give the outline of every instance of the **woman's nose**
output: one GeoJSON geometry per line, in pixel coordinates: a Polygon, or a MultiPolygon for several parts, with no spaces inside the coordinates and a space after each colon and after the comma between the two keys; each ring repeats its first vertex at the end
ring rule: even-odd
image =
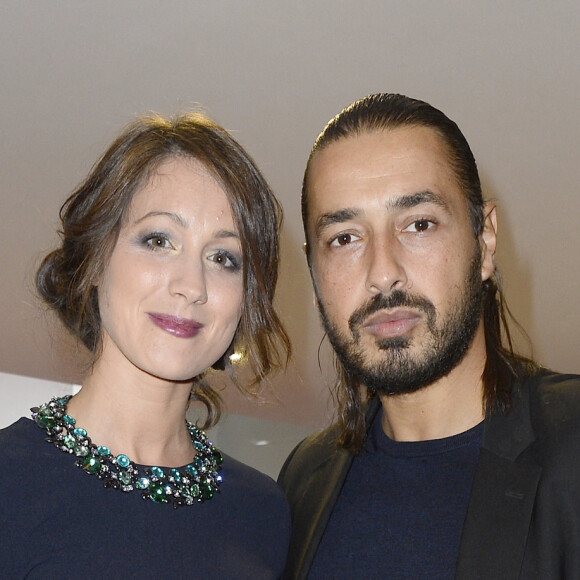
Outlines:
{"type": "Polygon", "coordinates": [[[203,303],[207,302],[207,289],[205,271],[201,261],[187,260],[180,260],[173,265],[169,289],[172,295],[181,295],[190,303],[203,303]]]}

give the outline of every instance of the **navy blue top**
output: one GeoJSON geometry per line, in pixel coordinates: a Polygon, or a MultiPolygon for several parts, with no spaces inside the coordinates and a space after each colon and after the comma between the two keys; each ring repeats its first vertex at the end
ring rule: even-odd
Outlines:
{"type": "Polygon", "coordinates": [[[355,578],[396,580],[409,579],[450,580],[454,578],[460,538],[483,434],[483,423],[463,433],[443,439],[414,442],[395,442],[384,434],[381,423],[382,413],[378,413],[364,448],[354,460],[318,550],[308,579],[350,579],[355,578]]]}
{"type": "Polygon", "coordinates": [[[23,418],[0,432],[0,577],[11,579],[56,577],[66,579],[140,578],[203,579],[231,578],[240,579],[276,579],[282,574],[288,543],[290,522],[288,506],[280,489],[269,477],[225,455],[221,471],[223,478],[221,492],[207,502],[179,508],[142,499],[138,491],[126,493],[104,487],[98,478],[75,466],[75,457],[59,450],[45,440],[45,432],[30,420],[23,418]]]}

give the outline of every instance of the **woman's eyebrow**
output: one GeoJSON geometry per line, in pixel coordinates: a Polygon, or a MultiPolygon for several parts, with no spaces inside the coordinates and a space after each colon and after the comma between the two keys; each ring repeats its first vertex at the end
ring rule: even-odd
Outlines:
{"type": "Polygon", "coordinates": [[[163,211],[151,211],[134,221],[136,225],[147,219],[151,217],[162,216],[166,216],[180,226],[186,228],[187,224],[183,218],[178,214],[173,212],[163,211]]]}
{"type": "Polygon", "coordinates": [[[223,229],[216,232],[215,237],[219,239],[235,238],[235,239],[239,240],[240,238],[239,234],[235,231],[227,230],[223,230],[223,229]]]}
{"type": "MultiPolygon", "coordinates": [[[[173,212],[163,211],[151,211],[146,214],[135,221],[136,225],[151,217],[162,216],[166,216],[182,228],[188,228],[188,223],[178,214],[173,212]]],[[[221,229],[214,234],[215,239],[221,239],[234,238],[239,240],[239,235],[236,231],[221,229]]]]}

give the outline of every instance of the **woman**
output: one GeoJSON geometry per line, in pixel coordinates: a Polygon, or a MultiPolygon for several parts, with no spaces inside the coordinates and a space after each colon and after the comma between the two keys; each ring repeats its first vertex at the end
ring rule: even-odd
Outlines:
{"type": "Polygon", "coordinates": [[[277,276],[279,206],[251,158],[225,130],[198,113],[167,120],[157,115],[138,119],[112,144],[84,182],[65,203],[61,211],[62,245],[44,259],[37,274],[37,287],[42,297],[94,356],[91,368],[78,395],[55,399],[33,410],[32,420],[23,418],[0,433],[0,546],[3,578],[38,578],[277,578],[283,569],[289,530],[288,508],[277,486],[266,476],[217,451],[202,431],[184,420],[190,398],[201,401],[207,409],[206,428],[219,419],[220,398],[204,379],[209,366],[232,372],[229,356],[235,351],[244,354],[256,383],[281,364],[289,350],[288,340],[271,305],[277,276]]]}

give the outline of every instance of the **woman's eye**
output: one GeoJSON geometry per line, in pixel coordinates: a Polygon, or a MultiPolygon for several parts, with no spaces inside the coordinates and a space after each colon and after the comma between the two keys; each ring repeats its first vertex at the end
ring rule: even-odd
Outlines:
{"type": "Polygon", "coordinates": [[[146,237],[145,242],[150,248],[155,249],[163,249],[172,248],[171,244],[169,240],[166,236],[159,234],[154,234],[146,237]]]}
{"type": "Polygon", "coordinates": [[[330,245],[333,246],[345,246],[351,243],[358,238],[352,234],[348,233],[342,233],[332,239],[330,245]]]}
{"type": "Polygon", "coordinates": [[[238,259],[234,256],[228,252],[222,251],[213,254],[208,258],[214,262],[218,265],[225,269],[234,270],[239,270],[240,268],[238,259]]]}

